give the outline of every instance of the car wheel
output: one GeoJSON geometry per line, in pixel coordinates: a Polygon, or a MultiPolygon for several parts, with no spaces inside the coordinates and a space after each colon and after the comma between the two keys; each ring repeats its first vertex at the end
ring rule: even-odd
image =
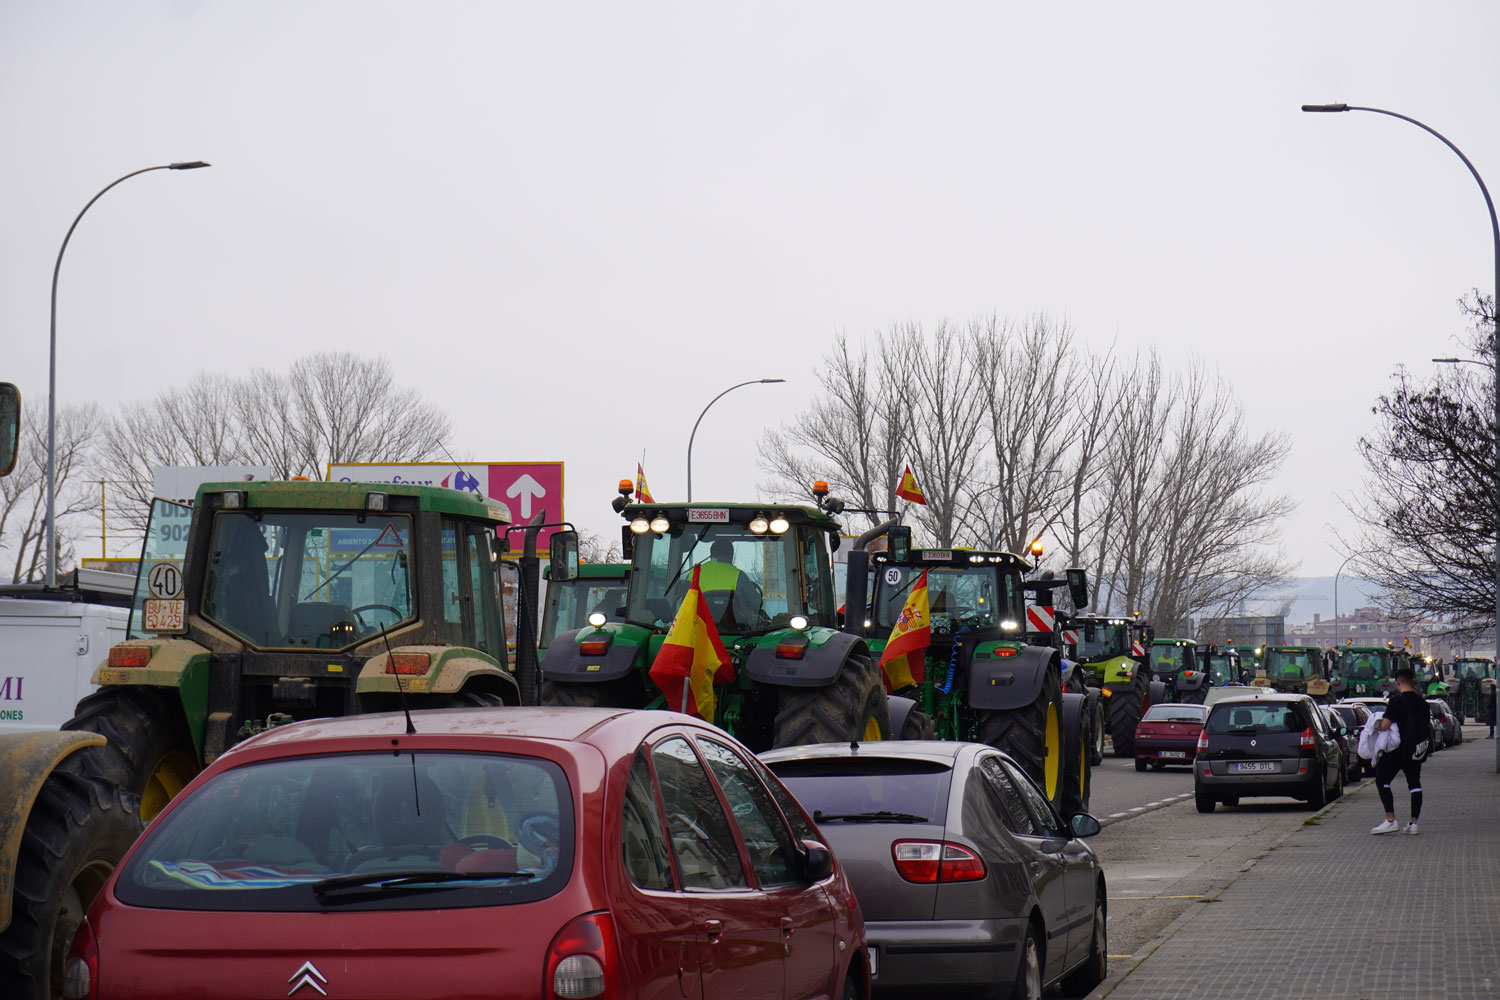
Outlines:
{"type": "Polygon", "coordinates": [[[1313,776],[1313,782],[1307,800],[1308,808],[1315,810],[1323,808],[1328,803],[1328,795],[1326,783],[1326,770],[1321,770],[1313,776]]]}
{"type": "Polygon", "coordinates": [[[1011,995],[1018,1000],[1043,1000],[1043,975],[1041,949],[1035,925],[1029,923],[1023,943],[1014,986],[1011,995]]]}
{"type": "Polygon", "coordinates": [[[1224,805],[1233,807],[1238,806],[1240,801],[1238,796],[1227,796],[1222,801],[1224,805]]]}
{"type": "Polygon", "coordinates": [[[1093,930],[1089,953],[1084,963],[1062,980],[1061,985],[1064,992],[1077,996],[1086,996],[1105,979],[1108,971],[1106,902],[1103,887],[1097,891],[1093,917],[1093,930]]]}
{"type": "Polygon", "coordinates": [[[1165,762],[1157,761],[1152,763],[1152,769],[1156,771],[1162,771],[1166,766],[1165,762]]]}
{"type": "Polygon", "coordinates": [[[1341,759],[1338,772],[1336,784],[1332,793],[1329,797],[1331,801],[1342,797],[1346,785],[1345,768],[1341,759]]]}
{"type": "Polygon", "coordinates": [[[1147,770],[1148,765],[1146,760],[1139,758],[1135,759],[1135,770],[1139,772],[1143,772],[1147,770]]]}
{"type": "Polygon", "coordinates": [[[1197,811],[1201,813],[1212,813],[1216,805],[1216,799],[1214,795],[1199,789],[1195,789],[1195,800],[1197,811]]]}
{"type": "Polygon", "coordinates": [[[845,975],[840,995],[840,1000],[858,1000],[858,988],[852,975],[853,968],[851,963],[851,968],[845,975]]]}

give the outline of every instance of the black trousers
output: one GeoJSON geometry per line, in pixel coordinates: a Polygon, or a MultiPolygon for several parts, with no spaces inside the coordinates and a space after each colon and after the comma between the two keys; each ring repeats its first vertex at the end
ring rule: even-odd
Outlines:
{"type": "Polygon", "coordinates": [[[1385,812],[1394,813],[1394,796],[1390,786],[1397,773],[1404,773],[1411,797],[1411,819],[1416,820],[1419,816],[1422,805],[1421,770],[1422,762],[1412,760],[1410,749],[1400,749],[1381,755],[1376,764],[1376,774],[1377,790],[1385,812]]]}

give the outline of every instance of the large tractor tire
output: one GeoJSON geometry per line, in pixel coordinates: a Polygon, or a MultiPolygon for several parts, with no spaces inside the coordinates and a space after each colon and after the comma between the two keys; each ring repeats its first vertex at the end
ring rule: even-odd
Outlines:
{"type": "Polygon", "coordinates": [[[1115,757],[1135,758],[1135,732],[1145,708],[1149,706],[1151,681],[1149,672],[1141,665],[1132,672],[1131,688],[1113,691],[1106,704],[1107,720],[1115,757]]]}
{"type": "Polygon", "coordinates": [[[1182,694],[1179,700],[1185,704],[1205,704],[1209,688],[1206,684],[1193,690],[1187,691],[1182,694]]]}
{"type": "Polygon", "coordinates": [[[1105,716],[1104,701],[1099,689],[1090,687],[1087,691],[1088,701],[1087,710],[1090,723],[1089,753],[1091,766],[1097,766],[1103,763],[1104,755],[1105,736],[1107,731],[1105,716]]]}
{"type": "Polygon", "coordinates": [[[11,1000],[52,1000],[62,995],[64,961],[77,929],[91,902],[142,828],[137,802],[117,784],[100,776],[89,760],[80,771],[55,769],[42,786],[28,816],[17,859],[11,923],[0,935],[0,982],[8,983],[4,995],[11,1000]]]}
{"type": "Polygon", "coordinates": [[[896,740],[931,740],[936,739],[935,723],[932,717],[918,709],[914,700],[897,696],[888,696],[891,729],[896,740]]]}
{"type": "Polygon", "coordinates": [[[1060,812],[1065,819],[1073,814],[1088,811],[1091,788],[1091,765],[1092,724],[1087,695],[1068,692],[1063,694],[1063,770],[1060,812]]]}
{"type": "Polygon", "coordinates": [[[202,768],[186,728],[176,690],[150,687],[106,686],[82,699],[75,710],[75,716],[60,728],[67,730],[95,732],[107,738],[107,746],[86,748],[70,756],[61,766],[76,773],[84,773],[88,761],[101,778],[121,788],[139,802],[140,819],[150,821],[202,768]]]}
{"type": "Polygon", "coordinates": [[[1063,704],[1060,671],[1054,666],[1048,666],[1040,690],[1032,703],[1016,710],[979,711],[978,734],[980,741],[1007,753],[1030,775],[1054,806],[1060,807],[1063,795],[1064,752],[1062,710],[1063,704]]]}
{"type": "Polygon", "coordinates": [[[503,696],[496,692],[488,692],[465,689],[453,694],[447,698],[447,703],[442,707],[489,707],[504,706],[506,702],[503,696]]]}
{"type": "Polygon", "coordinates": [[[1148,695],[1142,706],[1142,714],[1152,705],[1168,702],[1171,698],[1168,687],[1165,682],[1157,680],[1151,680],[1149,687],[1148,695]]]}
{"type": "Polygon", "coordinates": [[[852,653],[831,684],[822,687],[804,688],[785,687],[780,689],[772,739],[773,748],[824,743],[885,740],[891,738],[891,718],[880,670],[867,654],[852,653]]]}
{"type": "Polygon", "coordinates": [[[618,680],[604,683],[558,683],[544,677],[540,684],[539,704],[543,706],[644,708],[644,697],[639,680],[629,675],[618,680]]]}

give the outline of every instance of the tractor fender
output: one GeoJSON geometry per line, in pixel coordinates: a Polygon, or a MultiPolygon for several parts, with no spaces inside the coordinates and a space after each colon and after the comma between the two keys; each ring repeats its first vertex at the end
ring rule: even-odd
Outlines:
{"type": "Polygon", "coordinates": [[[636,669],[645,645],[620,642],[620,635],[609,629],[599,630],[589,627],[560,634],[550,644],[540,665],[541,677],[557,683],[603,683],[620,679],[636,669]],[[580,636],[586,633],[595,634],[601,631],[611,635],[611,643],[603,655],[581,653],[580,636]]]}
{"type": "Polygon", "coordinates": [[[971,660],[969,671],[969,704],[971,708],[989,711],[1005,711],[1019,709],[1036,701],[1048,670],[1061,671],[1060,656],[1055,650],[1044,647],[1024,646],[1013,656],[971,660]]]}
{"type": "Polygon", "coordinates": [[[46,780],[63,760],[81,748],[106,745],[106,737],[96,733],[80,731],[38,731],[0,735],[0,931],[9,926],[15,886],[16,865],[26,824],[32,807],[46,780]]]}
{"type": "Polygon", "coordinates": [[[1174,690],[1178,693],[1189,691],[1195,691],[1205,686],[1208,676],[1205,672],[1195,671],[1193,677],[1186,677],[1180,672],[1174,679],[1175,683],[1174,690]]]}
{"type": "Polygon", "coordinates": [[[898,738],[904,727],[907,719],[917,707],[916,701],[910,698],[891,695],[888,695],[887,700],[890,719],[890,731],[893,739],[898,738]]]}
{"type": "Polygon", "coordinates": [[[801,659],[779,658],[776,653],[776,642],[757,647],[746,657],[743,669],[751,681],[769,685],[791,687],[825,687],[833,682],[851,656],[857,654],[868,655],[868,649],[862,638],[849,633],[820,628],[806,633],[810,640],[801,659]]]}
{"type": "Polygon", "coordinates": [[[493,688],[509,704],[520,704],[519,686],[509,672],[501,668],[497,661],[480,651],[466,647],[410,645],[379,653],[363,664],[356,682],[357,695],[404,693],[408,695],[451,694],[466,688],[479,689],[493,688]],[[398,675],[386,672],[387,664],[392,653],[427,653],[431,660],[426,674],[400,674],[400,690],[397,685],[398,675]]]}

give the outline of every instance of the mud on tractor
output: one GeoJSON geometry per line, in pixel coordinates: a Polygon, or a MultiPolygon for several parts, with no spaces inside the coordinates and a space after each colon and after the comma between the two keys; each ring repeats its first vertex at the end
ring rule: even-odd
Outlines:
{"type": "Polygon", "coordinates": [[[1489,724],[1489,698],[1496,685],[1496,663],[1489,658],[1473,657],[1462,657],[1455,660],[1454,666],[1457,685],[1456,704],[1452,706],[1462,722],[1466,716],[1482,724],[1489,724]]]}
{"type": "Polygon", "coordinates": [[[1348,683],[1332,668],[1332,659],[1323,648],[1315,646],[1276,646],[1268,644],[1261,648],[1260,665],[1250,683],[1254,686],[1273,689],[1277,692],[1307,694],[1319,703],[1328,703],[1348,693],[1348,683]]]}
{"type": "Polygon", "coordinates": [[[735,679],[716,690],[714,721],[757,752],[775,747],[891,738],[891,720],[880,672],[865,640],[838,629],[829,549],[839,543],[841,502],[820,493],[818,506],[769,503],[629,503],[625,482],[614,506],[627,523],[622,532],[623,548],[631,566],[621,622],[596,612],[587,627],[558,634],[540,664],[542,704],[649,708],[667,704],[649,673],[699,566],[700,587],[733,665],[735,679]]]}
{"type": "MultiPolygon", "coordinates": [[[[520,703],[508,664],[496,566],[503,547],[495,532],[511,520],[504,507],[454,490],[421,486],[294,481],[204,484],[191,507],[158,500],[153,506],[137,580],[129,635],[93,673],[98,690],[83,699],[62,732],[24,734],[27,742],[3,746],[14,802],[0,817],[0,977],[18,998],[54,997],[64,956],[82,912],[134,835],[209,761],[248,735],[284,721],[396,709],[520,703]]],[[[576,564],[576,534],[555,535],[554,572],[568,573],[569,553],[576,564]]]]}

